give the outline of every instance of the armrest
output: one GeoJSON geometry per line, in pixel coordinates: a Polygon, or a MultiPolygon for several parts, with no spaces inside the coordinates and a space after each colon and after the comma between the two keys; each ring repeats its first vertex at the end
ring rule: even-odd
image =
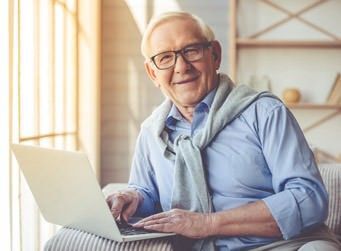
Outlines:
{"type": "Polygon", "coordinates": [[[319,169],[323,180],[329,195],[329,209],[328,218],[326,221],[326,223],[333,232],[341,237],[341,178],[341,163],[334,163],[332,164],[319,164],[319,169]]]}

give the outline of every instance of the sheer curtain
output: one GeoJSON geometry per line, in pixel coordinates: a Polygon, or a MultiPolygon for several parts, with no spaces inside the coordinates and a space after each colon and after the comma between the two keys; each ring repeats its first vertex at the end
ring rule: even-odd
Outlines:
{"type": "Polygon", "coordinates": [[[58,227],[48,223],[42,218],[24,178],[21,174],[15,159],[11,153],[10,148],[11,143],[31,144],[65,149],[80,150],[87,152],[94,167],[98,172],[98,99],[99,39],[98,18],[99,4],[88,1],[67,0],[63,1],[53,0],[1,0],[0,5],[0,147],[0,196],[1,200],[0,221],[0,250],[30,250],[35,251],[42,250],[45,242],[56,231],[58,227]],[[86,23],[92,16],[94,25],[90,26],[86,23]],[[85,116],[83,110],[92,108],[85,116]]]}

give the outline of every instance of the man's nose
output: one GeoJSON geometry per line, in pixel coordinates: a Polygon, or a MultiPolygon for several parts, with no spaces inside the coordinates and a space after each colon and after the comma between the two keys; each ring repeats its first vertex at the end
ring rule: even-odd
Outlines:
{"type": "Polygon", "coordinates": [[[188,70],[191,66],[190,62],[187,61],[181,53],[178,53],[176,56],[176,60],[174,68],[175,73],[176,72],[180,72],[180,73],[188,70]]]}

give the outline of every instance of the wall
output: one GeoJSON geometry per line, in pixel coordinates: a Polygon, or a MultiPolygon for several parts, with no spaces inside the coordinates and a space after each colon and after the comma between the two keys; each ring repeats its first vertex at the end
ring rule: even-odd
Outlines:
{"type": "MultiPolygon", "coordinates": [[[[298,88],[301,93],[303,102],[322,104],[326,100],[337,73],[341,71],[341,48],[295,48],[284,47],[280,48],[243,48],[239,50],[238,65],[238,83],[248,84],[252,75],[261,76],[265,75],[270,78],[273,92],[281,98],[285,88],[298,88]]],[[[238,26],[239,36],[244,38],[288,16],[261,1],[249,0],[240,0],[238,10],[238,26]]],[[[278,40],[301,41],[309,40],[318,41],[332,41],[333,38],[297,19],[294,18],[257,38],[261,40],[278,40]]],[[[341,156],[341,118],[340,114],[304,134],[311,145],[337,157],[341,156]]],[[[341,6],[341,0],[329,0],[304,13],[299,17],[326,30],[341,40],[341,18],[340,14],[341,6]]],[[[303,129],[326,117],[336,111],[331,109],[319,109],[311,110],[293,109],[293,112],[303,129]]],[[[310,4],[317,1],[308,0],[304,1],[287,0],[282,2],[272,1],[295,13],[310,4]]]]}
{"type": "Polygon", "coordinates": [[[46,222],[42,216],[38,207],[14,156],[11,151],[11,144],[16,143],[74,150],[78,148],[76,142],[78,138],[81,145],[81,151],[85,150],[94,166],[98,167],[98,100],[99,53],[98,46],[99,36],[98,31],[99,1],[86,0],[50,1],[33,0],[29,1],[11,0],[0,1],[0,84],[0,154],[1,164],[0,187],[1,206],[0,215],[0,250],[9,251],[38,251],[43,250],[44,244],[60,227],[46,222]]]}
{"type": "Polygon", "coordinates": [[[78,121],[79,144],[81,149],[86,152],[95,171],[98,179],[100,179],[100,132],[100,89],[99,91],[100,78],[100,5],[98,1],[83,1],[78,4],[78,34],[77,38],[78,46],[78,58],[76,63],[78,67],[78,72],[77,77],[78,83],[78,92],[75,102],[79,102],[79,109],[77,114],[76,114],[78,121]]]}
{"type": "Polygon", "coordinates": [[[223,63],[221,69],[227,70],[227,54],[228,14],[227,1],[215,0],[211,1],[197,0],[174,1],[150,0],[114,0],[102,0],[102,28],[101,91],[101,181],[102,185],[112,182],[124,182],[128,179],[132,155],[140,124],[158,103],[164,100],[162,96],[146,76],[143,65],[144,60],[140,53],[140,47],[141,35],[150,17],[155,13],[173,10],[182,10],[189,11],[201,17],[212,27],[223,46],[223,63]]]}

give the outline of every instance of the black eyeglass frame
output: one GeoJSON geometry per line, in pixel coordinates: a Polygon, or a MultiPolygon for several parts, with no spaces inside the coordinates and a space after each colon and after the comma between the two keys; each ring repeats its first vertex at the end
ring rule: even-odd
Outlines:
{"type": "Polygon", "coordinates": [[[190,44],[178,50],[172,51],[165,51],[157,54],[151,57],[150,58],[150,59],[153,63],[157,69],[162,70],[166,70],[172,68],[176,63],[178,56],[178,54],[181,54],[182,58],[187,62],[194,62],[201,59],[203,57],[203,53],[201,57],[197,59],[193,60],[188,60],[185,55],[184,53],[186,49],[190,48],[188,47],[201,46],[202,52],[205,52],[203,50],[208,48],[212,46],[212,41],[206,41],[208,42],[203,42],[190,44]],[[161,68],[157,65],[155,61],[155,57],[165,53],[174,53],[175,57],[174,63],[170,66],[165,68],[161,68]]]}

